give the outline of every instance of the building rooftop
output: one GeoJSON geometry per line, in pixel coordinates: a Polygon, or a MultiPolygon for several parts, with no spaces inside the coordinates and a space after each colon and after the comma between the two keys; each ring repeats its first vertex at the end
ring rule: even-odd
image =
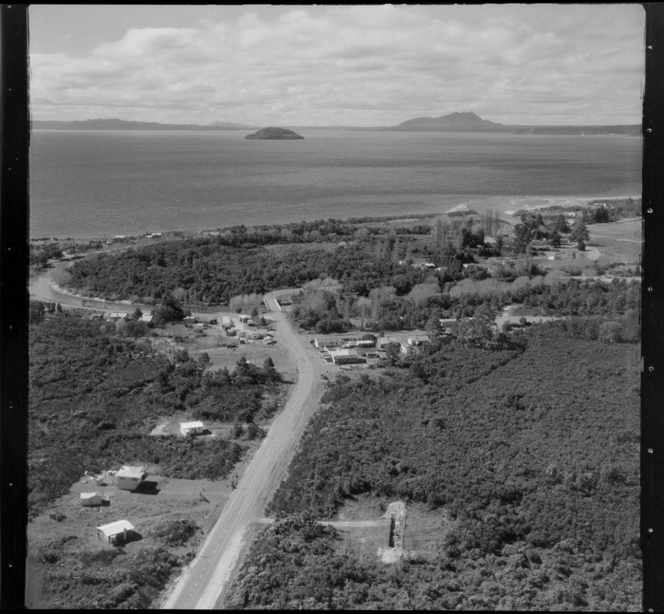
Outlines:
{"type": "Polygon", "coordinates": [[[329,350],[328,352],[331,356],[335,357],[348,356],[355,356],[356,354],[352,350],[348,349],[341,349],[337,350],[329,350]]]}
{"type": "Polygon", "coordinates": [[[192,421],[190,422],[186,422],[180,423],[180,428],[182,429],[199,428],[204,428],[204,423],[200,421],[192,421]]]}
{"type": "Polygon", "coordinates": [[[129,531],[134,531],[135,529],[133,525],[129,521],[125,520],[121,520],[97,527],[97,529],[103,532],[107,536],[112,536],[121,533],[126,530],[129,531]]]}
{"type": "Polygon", "coordinates": [[[141,466],[124,466],[116,473],[116,477],[134,477],[142,479],[145,474],[145,467],[141,466]]]}

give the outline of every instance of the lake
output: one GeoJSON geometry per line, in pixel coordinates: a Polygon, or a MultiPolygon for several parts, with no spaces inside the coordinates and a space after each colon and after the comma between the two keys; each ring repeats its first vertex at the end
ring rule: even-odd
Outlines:
{"type": "Polygon", "coordinates": [[[30,163],[31,237],[96,237],[176,230],[196,231],[241,224],[251,225],[334,218],[441,213],[463,203],[481,213],[489,209],[503,212],[529,205],[578,202],[593,197],[640,196],[641,188],[642,139],[622,136],[569,136],[445,133],[413,133],[366,131],[333,131],[299,130],[306,140],[262,141],[244,140],[245,132],[133,131],[34,131],[31,138],[30,163]]]}

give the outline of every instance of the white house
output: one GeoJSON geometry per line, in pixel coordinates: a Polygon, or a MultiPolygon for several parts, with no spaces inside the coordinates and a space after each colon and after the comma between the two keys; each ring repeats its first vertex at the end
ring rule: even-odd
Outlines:
{"type": "Polygon", "coordinates": [[[190,422],[186,422],[180,423],[180,431],[183,436],[193,436],[201,434],[205,429],[205,425],[200,421],[194,421],[190,422]]]}
{"type": "Polygon", "coordinates": [[[133,491],[138,488],[147,475],[143,466],[123,466],[116,474],[116,486],[120,489],[133,491]]]}
{"type": "Polygon", "coordinates": [[[97,506],[102,505],[102,501],[103,499],[102,495],[96,492],[86,492],[80,494],[80,502],[82,506],[97,506]]]}
{"type": "Polygon", "coordinates": [[[132,524],[126,520],[118,521],[97,527],[97,531],[98,537],[107,543],[116,546],[125,543],[135,535],[136,531],[132,524]]]}

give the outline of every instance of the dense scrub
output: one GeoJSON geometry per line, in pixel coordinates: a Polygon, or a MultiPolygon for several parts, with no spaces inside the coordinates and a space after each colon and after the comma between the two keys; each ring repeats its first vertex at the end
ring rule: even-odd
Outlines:
{"type": "Polygon", "coordinates": [[[404,265],[399,265],[384,257],[384,244],[369,242],[337,248],[333,251],[313,246],[308,249],[294,247],[278,252],[251,245],[243,247],[228,247],[218,238],[200,238],[129,249],[119,254],[97,255],[77,262],[68,270],[71,274],[70,286],[96,295],[113,299],[160,299],[176,288],[182,288],[187,303],[201,302],[213,304],[226,304],[233,296],[253,293],[262,294],[277,288],[297,287],[324,274],[341,281],[348,292],[366,295],[372,288],[387,284],[398,285],[405,292],[422,279],[423,271],[404,265]]]}
{"type": "Polygon", "coordinates": [[[443,552],[431,557],[407,556],[397,563],[389,565],[341,553],[339,548],[340,534],[334,527],[318,525],[310,515],[304,514],[282,519],[262,531],[254,541],[245,563],[239,572],[226,603],[227,607],[241,609],[364,609],[391,610],[442,610],[639,611],[640,569],[635,560],[620,560],[610,553],[584,551],[574,540],[563,540],[550,549],[533,548],[517,542],[506,546],[497,554],[482,555],[476,551],[466,553],[461,557],[451,557],[443,552]]]}
{"type": "Polygon", "coordinates": [[[205,373],[206,357],[194,361],[185,351],[177,353],[174,362],[151,350],[149,341],[123,338],[101,329],[99,323],[62,313],[30,327],[29,504],[32,515],[63,493],[86,471],[98,471],[136,462],[158,464],[165,476],[181,478],[216,478],[226,476],[242,456],[244,448],[237,443],[219,439],[196,441],[148,436],[157,418],[177,412],[190,412],[194,417],[250,422],[275,408],[264,399],[265,392],[277,386],[280,378],[272,363],[259,368],[241,359],[233,372],[205,373]]]}
{"type": "Polygon", "coordinates": [[[174,555],[160,546],[145,547],[130,553],[121,548],[88,549],[80,537],[69,536],[46,543],[39,548],[36,556],[44,567],[43,578],[43,589],[48,598],[49,607],[56,609],[145,609],[151,606],[173,576],[187,562],[184,557],[174,555]]]}
{"type": "MultiPolygon", "coordinates": [[[[406,370],[392,369],[388,377],[350,379],[342,376],[327,390],[324,409],[314,416],[288,474],[270,506],[269,513],[330,516],[348,499],[361,496],[426,503],[434,513],[444,507],[458,524],[437,553],[438,563],[403,564],[392,595],[381,599],[381,607],[448,607],[479,608],[514,607],[566,609],[636,609],[639,603],[640,567],[638,512],[639,370],[638,347],[577,338],[559,325],[537,328],[527,335],[527,349],[492,351],[447,345],[412,360],[406,370]]],[[[245,605],[262,603],[250,589],[245,605]]],[[[320,559],[329,570],[335,559],[323,555],[320,559]]],[[[348,603],[371,603],[365,590],[364,596],[348,603]]],[[[284,583],[273,594],[290,594],[284,583]]],[[[380,595],[370,579],[366,590],[380,595]]]]}

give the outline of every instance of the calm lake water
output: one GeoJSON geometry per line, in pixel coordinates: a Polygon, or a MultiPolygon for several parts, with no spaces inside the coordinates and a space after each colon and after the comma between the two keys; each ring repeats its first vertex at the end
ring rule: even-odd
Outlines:
{"type": "Polygon", "coordinates": [[[584,200],[590,197],[640,196],[642,143],[640,138],[612,136],[581,137],[524,135],[366,132],[301,130],[304,141],[245,141],[245,132],[99,131],[34,131],[31,140],[31,215],[30,232],[32,237],[95,237],[173,230],[204,230],[239,224],[252,225],[305,220],[443,212],[463,203],[481,213],[488,208],[503,212],[527,205],[584,200]]]}

